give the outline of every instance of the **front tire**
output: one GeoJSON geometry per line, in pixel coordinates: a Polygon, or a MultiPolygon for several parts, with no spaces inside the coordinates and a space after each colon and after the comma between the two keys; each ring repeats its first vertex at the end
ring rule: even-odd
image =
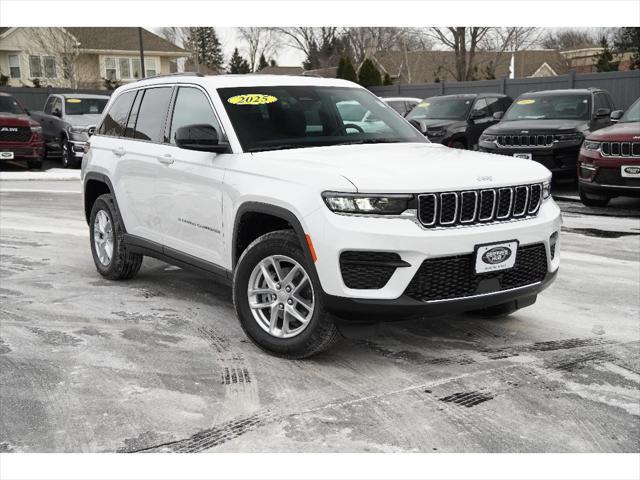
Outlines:
{"type": "Polygon", "coordinates": [[[144,256],[129,251],[123,241],[124,235],[124,228],[121,220],[118,215],[113,198],[111,194],[102,194],[93,205],[90,217],[90,243],[94,262],[99,273],[106,278],[113,280],[120,280],[133,278],[139,272],[144,256]]]}
{"type": "Polygon", "coordinates": [[[62,138],[60,149],[61,151],[61,160],[63,168],[76,168],[79,166],[79,162],[76,158],[73,149],[72,145],[66,138],[62,138]]]}
{"type": "Polygon", "coordinates": [[[579,188],[579,194],[581,202],[586,206],[591,207],[603,207],[607,205],[610,201],[610,197],[603,195],[598,195],[588,194],[581,188],[579,188]]]}
{"type": "Polygon", "coordinates": [[[261,348],[275,355],[292,359],[299,359],[309,357],[327,349],[338,339],[339,333],[332,316],[324,309],[321,286],[310,273],[312,268],[294,232],[282,230],[263,235],[250,244],[240,258],[236,267],[233,283],[233,301],[242,328],[252,341],[261,348]]]}
{"type": "Polygon", "coordinates": [[[466,149],[466,147],[464,143],[460,141],[455,141],[451,143],[450,148],[459,149],[466,149]]]}

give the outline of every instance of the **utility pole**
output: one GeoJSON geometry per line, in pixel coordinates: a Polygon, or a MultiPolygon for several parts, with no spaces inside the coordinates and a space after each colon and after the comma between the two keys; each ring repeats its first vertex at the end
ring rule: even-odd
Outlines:
{"type": "Polygon", "coordinates": [[[142,27],[138,27],[139,43],[141,65],[141,67],[142,72],[141,73],[141,78],[145,78],[146,76],[145,72],[146,72],[145,68],[144,55],[143,38],[142,27]]]}

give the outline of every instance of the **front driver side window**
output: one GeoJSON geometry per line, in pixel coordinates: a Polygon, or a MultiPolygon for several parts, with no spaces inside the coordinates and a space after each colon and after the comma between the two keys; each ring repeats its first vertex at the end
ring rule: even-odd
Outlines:
{"type": "Polygon", "coordinates": [[[173,113],[169,141],[170,143],[175,145],[175,136],[177,129],[183,126],[195,124],[205,124],[213,126],[221,136],[221,130],[215,115],[212,110],[208,99],[204,93],[197,88],[189,87],[181,87],[178,91],[173,113]]]}

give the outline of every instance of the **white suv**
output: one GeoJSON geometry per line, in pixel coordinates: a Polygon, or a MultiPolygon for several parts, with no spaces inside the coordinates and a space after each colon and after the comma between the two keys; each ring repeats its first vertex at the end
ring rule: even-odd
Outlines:
{"type": "Polygon", "coordinates": [[[252,75],[223,76],[172,75],[135,82],[115,90],[83,159],[84,205],[94,261],[99,273],[111,279],[129,279],[139,271],[144,254],[203,272],[233,284],[233,300],[242,328],[257,345],[282,357],[303,358],[326,349],[338,336],[335,317],[397,318],[408,315],[435,315],[476,310],[486,315],[501,315],[532,304],[537,294],[553,281],[559,266],[557,251],[561,219],[559,209],[549,195],[550,172],[537,162],[448,148],[432,143],[379,98],[349,81],[308,77],[252,75]],[[376,123],[373,129],[344,119],[344,102],[358,103],[376,123]]]}

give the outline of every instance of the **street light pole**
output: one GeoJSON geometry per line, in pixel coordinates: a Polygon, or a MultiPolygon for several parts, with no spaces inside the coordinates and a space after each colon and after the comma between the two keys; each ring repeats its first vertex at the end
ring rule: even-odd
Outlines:
{"type": "Polygon", "coordinates": [[[142,31],[142,27],[138,27],[139,43],[141,65],[141,67],[142,72],[141,73],[141,78],[145,78],[146,76],[145,71],[146,73],[145,66],[144,57],[143,36],[142,31]]]}

